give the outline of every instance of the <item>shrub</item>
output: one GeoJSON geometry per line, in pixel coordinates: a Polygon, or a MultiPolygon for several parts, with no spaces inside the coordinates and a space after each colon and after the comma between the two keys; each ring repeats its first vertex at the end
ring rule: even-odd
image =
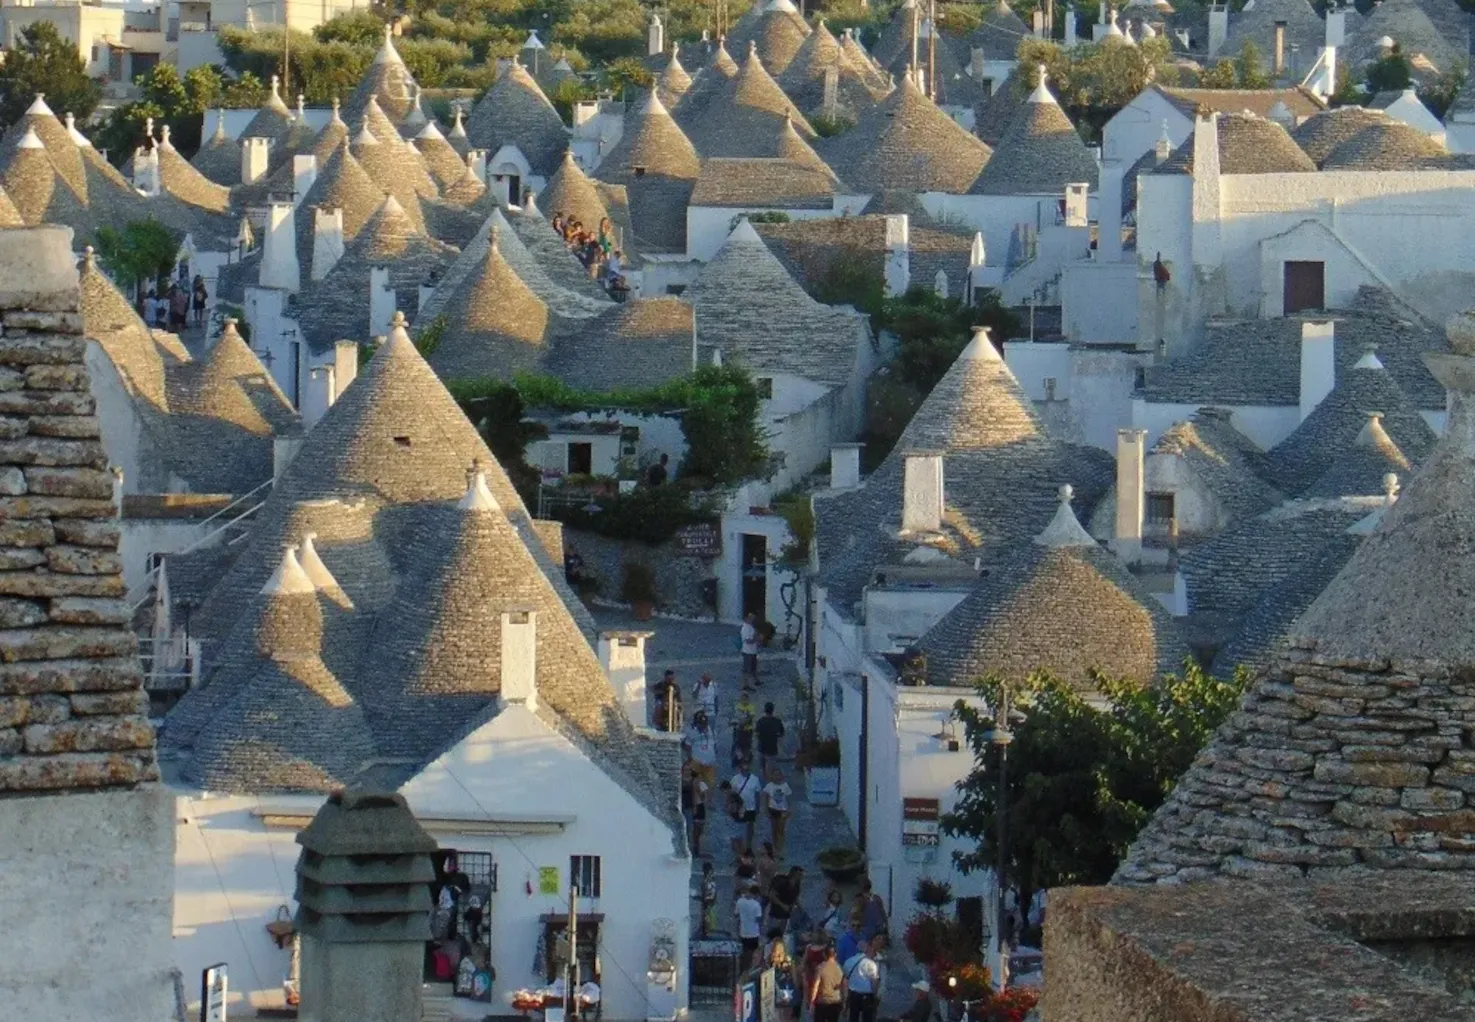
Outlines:
{"type": "MultiPolygon", "coordinates": [[[[991,975],[987,967],[975,961],[958,963],[940,959],[929,967],[929,979],[939,996],[947,1000],[982,1001],[989,997],[992,989],[991,975]]],[[[970,1017],[979,1017],[982,1013],[970,1012],[970,1017]]]]}
{"type": "Polygon", "coordinates": [[[924,912],[916,915],[907,925],[903,939],[908,950],[919,963],[928,966],[938,963],[952,964],[976,959],[977,951],[972,935],[960,922],[937,912],[924,912]]]}
{"type": "Polygon", "coordinates": [[[918,879],[914,893],[915,899],[918,903],[934,908],[941,908],[953,900],[952,888],[947,882],[925,877],[918,879]]]}
{"type": "Polygon", "coordinates": [[[984,1022],[1022,1022],[1039,1002],[1041,992],[1039,988],[1027,987],[1011,987],[1003,992],[989,996],[983,1015],[984,1022]]]}
{"type": "Polygon", "coordinates": [[[864,863],[864,855],[856,848],[849,846],[837,846],[822,850],[817,857],[818,864],[822,870],[843,870],[855,868],[864,863]]]}
{"type": "Polygon", "coordinates": [[[627,561],[624,566],[624,575],[621,588],[621,598],[628,603],[648,603],[653,604],[657,602],[654,575],[649,567],[638,562],[627,561]]]}
{"type": "Polygon", "coordinates": [[[585,504],[555,505],[549,509],[549,514],[568,525],[614,539],[635,540],[654,546],[671,538],[682,526],[715,521],[715,512],[706,502],[696,500],[689,490],[680,485],[638,488],[627,494],[611,493],[593,497],[585,504]]]}
{"type": "Polygon", "coordinates": [[[810,752],[809,765],[814,767],[829,768],[838,768],[841,764],[841,753],[839,741],[835,738],[830,738],[817,743],[810,752]]]}

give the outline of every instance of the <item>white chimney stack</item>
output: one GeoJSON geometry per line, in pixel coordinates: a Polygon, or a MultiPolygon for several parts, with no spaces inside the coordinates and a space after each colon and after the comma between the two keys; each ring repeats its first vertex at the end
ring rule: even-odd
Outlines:
{"type": "Polygon", "coordinates": [[[1215,57],[1223,47],[1227,39],[1228,23],[1228,8],[1226,3],[1216,3],[1210,7],[1208,14],[1208,56],[1215,57]]]}
{"type": "Polygon", "coordinates": [[[323,279],[344,254],[343,219],[341,208],[327,209],[315,206],[312,210],[313,222],[313,250],[311,258],[310,279],[316,281],[323,279]]]}
{"type": "Polygon", "coordinates": [[[1146,430],[1127,428],[1117,430],[1116,493],[1116,511],[1113,547],[1120,559],[1130,565],[1138,562],[1141,558],[1145,509],[1145,480],[1146,430]]]}
{"type": "Polygon", "coordinates": [[[648,27],[648,56],[658,56],[663,54],[665,49],[664,42],[664,27],[658,14],[652,13],[648,27]]]}
{"type": "Polygon", "coordinates": [[[369,320],[371,335],[388,334],[391,321],[396,311],[396,295],[390,279],[390,269],[386,266],[370,267],[369,320]]]}
{"type": "Polygon", "coordinates": [[[1067,7],[1065,14],[1064,27],[1064,44],[1066,48],[1073,48],[1078,42],[1076,15],[1075,7],[1067,7]]]}
{"type": "Polygon", "coordinates": [[[863,443],[840,443],[831,446],[830,457],[830,485],[832,489],[851,489],[860,485],[860,453],[863,443]]]}
{"type": "Polygon", "coordinates": [[[1088,226],[1088,199],[1089,183],[1072,183],[1067,185],[1064,199],[1065,205],[1065,227],[1084,228],[1088,226]]]}
{"type": "Polygon", "coordinates": [[[273,200],[269,204],[262,258],[259,273],[259,282],[262,287],[277,288],[296,294],[300,287],[300,271],[296,247],[295,224],[295,208],[293,203],[273,200]]]}
{"type": "Polygon", "coordinates": [[[303,155],[294,155],[293,160],[294,186],[294,204],[300,204],[310,188],[315,182],[317,174],[317,157],[311,153],[303,155]]]}
{"type": "Polygon", "coordinates": [[[944,490],[943,457],[940,452],[919,452],[906,455],[904,461],[902,531],[906,533],[931,533],[940,531],[945,500],[944,490]]]}
{"type": "Polygon", "coordinates": [[[250,185],[259,182],[267,174],[269,159],[269,140],[261,137],[252,137],[242,140],[241,157],[241,180],[243,184],[250,185]]]}
{"type": "Polygon", "coordinates": [[[485,149],[470,149],[467,154],[467,163],[471,170],[484,185],[490,186],[487,174],[487,167],[488,155],[485,149]]]}
{"type": "Polygon", "coordinates": [[[501,668],[500,699],[503,704],[521,704],[530,710],[537,710],[536,663],[536,611],[531,608],[505,610],[501,616],[501,668]]]}
{"type": "Polygon", "coordinates": [[[1302,324],[1299,412],[1300,418],[1303,422],[1331,391],[1335,384],[1335,354],[1334,323],[1329,322],[1306,322],[1302,324]]]}
{"type": "Polygon", "coordinates": [[[886,216],[886,260],[884,284],[886,296],[899,296],[904,294],[910,285],[909,246],[909,217],[905,214],[894,214],[886,216]]]}
{"type": "Polygon", "coordinates": [[[647,640],[654,633],[639,631],[609,631],[601,633],[598,643],[598,653],[601,664],[632,724],[640,728],[648,727],[650,723],[647,704],[646,656],[645,649],[647,640]]]}

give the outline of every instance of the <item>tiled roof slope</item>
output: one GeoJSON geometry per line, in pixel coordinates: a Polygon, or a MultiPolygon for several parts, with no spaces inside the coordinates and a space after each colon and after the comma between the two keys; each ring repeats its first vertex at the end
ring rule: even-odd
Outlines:
{"type": "Polygon", "coordinates": [[[840,42],[820,19],[778,81],[799,108],[811,116],[824,114],[825,84],[826,72],[833,70],[836,75],[836,115],[854,120],[859,114],[884,96],[889,90],[880,86],[873,75],[854,68],[844,52],[840,42]]]}
{"type": "Polygon", "coordinates": [[[1221,52],[1227,54],[1239,54],[1247,40],[1253,42],[1265,60],[1273,53],[1277,25],[1284,25],[1284,44],[1288,54],[1294,48],[1307,56],[1316,54],[1325,41],[1325,25],[1308,0],[1259,0],[1253,6],[1230,15],[1227,36],[1221,52]]]}
{"type": "Polygon", "coordinates": [[[815,133],[803,115],[773,79],[755,52],[750,50],[737,73],[701,108],[699,116],[685,117],[686,103],[679,105],[676,114],[700,154],[709,157],[775,157],[779,155],[779,141],[788,119],[801,136],[812,139],[815,133]]]}
{"type": "Polygon", "coordinates": [[[1292,138],[1318,166],[1322,166],[1330,154],[1342,143],[1358,134],[1367,127],[1385,123],[1389,119],[1383,112],[1352,105],[1332,109],[1316,114],[1295,127],[1291,132],[1292,138]]]}
{"type": "Polygon", "coordinates": [[[1009,682],[1021,683],[1036,671],[1047,671],[1067,684],[1090,689],[1093,672],[1146,684],[1161,674],[1179,670],[1189,653],[1164,607],[1116,559],[1094,542],[1075,519],[1066,496],[1050,528],[996,562],[963,600],[926,633],[919,644],[929,685],[968,687],[980,677],[993,676],[1009,682]]]}
{"type": "Polygon", "coordinates": [[[1337,145],[1322,162],[1322,169],[1329,171],[1396,171],[1468,169],[1473,165],[1468,154],[1453,155],[1441,144],[1417,129],[1386,117],[1382,123],[1370,124],[1337,145]]]}
{"type": "Polygon", "coordinates": [[[993,151],[931,102],[910,79],[903,78],[889,97],[862,114],[855,125],[838,136],[821,141],[816,149],[843,181],[863,193],[888,190],[929,191],[967,194],[991,157],[993,151]]]}
{"type": "Polygon", "coordinates": [[[1003,81],[995,84],[993,93],[976,104],[974,134],[989,146],[997,146],[1024,103],[1030,89],[1017,67],[1010,71],[1003,81]]]}
{"type": "Polygon", "coordinates": [[[0,449],[0,593],[0,707],[0,796],[133,786],[158,779],[153,735],[122,574],[114,487],[91,396],[70,231],[60,226],[0,233],[0,375],[8,381],[0,402],[7,420],[7,439],[0,449]]]}
{"type": "Polygon", "coordinates": [[[1191,419],[1177,424],[1164,433],[1153,448],[1153,454],[1172,454],[1182,459],[1233,519],[1237,520],[1258,514],[1282,502],[1283,496],[1263,478],[1267,471],[1264,453],[1230,423],[1229,409],[1206,407],[1198,410],[1191,419]]]}
{"type": "Polygon", "coordinates": [[[1231,113],[1247,112],[1266,119],[1276,107],[1282,105],[1300,122],[1326,109],[1324,102],[1306,87],[1255,89],[1198,89],[1153,85],[1152,88],[1188,117],[1210,112],[1231,113]]]}
{"type": "Polygon", "coordinates": [[[1021,40],[1032,35],[1031,29],[1012,9],[1006,0],[998,0],[993,5],[985,5],[979,26],[965,40],[968,50],[981,49],[984,61],[1010,61],[1015,60],[1021,40]]]}
{"type": "Polygon", "coordinates": [[[1414,464],[1390,437],[1381,424],[1382,412],[1370,412],[1363,428],[1350,444],[1337,453],[1330,467],[1307,488],[1306,495],[1327,497],[1369,495],[1383,492],[1392,480],[1406,478],[1414,464]]]}
{"type": "Polygon", "coordinates": [[[1098,174],[1096,163],[1073,125],[1042,80],[1016,115],[970,190],[972,194],[1014,195],[1035,194],[1063,194],[1067,184],[1086,183],[1094,189],[1098,174]]]}
{"type": "Polygon", "coordinates": [[[466,119],[466,133],[472,147],[487,150],[489,161],[503,145],[515,145],[527,159],[534,173],[547,176],[553,173],[568,144],[569,133],[556,110],[524,67],[515,61],[504,70],[466,119]]]}
{"type": "Polygon", "coordinates": [[[1343,51],[1349,67],[1362,67],[1381,58],[1384,52],[1381,43],[1384,38],[1391,38],[1407,58],[1423,57],[1440,71],[1449,71],[1457,62],[1468,61],[1469,34],[1468,19],[1464,23],[1462,31],[1452,31],[1447,35],[1436,25],[1417,0],[1383,0],[1375,5],[1365,20],[1344,44],[1343,51]]]}
{"type": "Polygon", "coordinates": [[[586,634],[565,604],[576,602],[532,532],[532,524],[508,478],[399,327],[362,373],[317,426],[261,511],[250,547],[233,565],[195,616],[217,645],[207,683],[184,699],[167,721],[164,742],[184,760],[185,776],[223,790],[252,792],[282,787],[314,789],[366,779],[398,786],[495,712],[500,670],[500,630],[488,622],[514,606],[536,609],[539,712],[678,834],[679,818],[604,676],[586,634]],[[273,613],[260,596],[284,570],[283,547],[300,545],[308,534],[338,590],[320,590],[321,640],[310,616],[273,613]],[[291,709],[302,710],[314,726],[287,736],[251,711],[252,679],[263,669],[277,674],[279,662],[308,660],[315,651],[325,670],[289,671],[288,690],[308,689],[326,708],[296,695],[291,709]],[[346,763],[342,748],[364,742],[365,726],[372,745],[372,760],[346,763]],[[293,768],[284,783],[272,771],[280,763],[310,764],[316,769],[293,768]],[[486,474],[467,493],[465,460],[486,474]],[[345,695],[359,711],[350,715],[326,712],[345,695]],[[285,742],[290,747],[262,755],[237,752],[285,742]]]}
{"type": "MultiPolygon", "coordinates": [[[[1220,173],[1226,175],[1272,174],[1315,172],[1318,168],[1308,155],[1296,145],[1283,125],[1268,119],[1245,113],[1217,114],[1220,173]]],[[[1192,134],[1154,173],[1192,173],[1194,140],[1192,134]]]]}
{"type": "MultiPolygon", "coordinates": [[[[370,222],[385,200],[386,193],[365,173],[345,141],[320,167],[317,177],[298,206],[294,218],[299,265],[305,277],[310,274],[314,247],[314,210],[341,210],[344,245],[356,239],[370,222]]],[[[322,273],[311,273],[312,279],[321,279],[322,273]]]]}
{"type": "Polygon", "coordinates": [[[717,158],[705,160],[690,199],[691,206],[746,208],[805,209],[831,209],[835,190],[833,177],[825,172],[786,159],[770,158],[717,158]]]}
{"type": "Polygon", "coordinates": [[[241,182],[241,150],[239,142],[227,136],[224,129],[224,119],[217,116],[216,129],[191,159],[191,164],[207,179],[223,186],[229,187],[241,182]]]}
{"type": "MultiPolygon", "coordinates": [[[[694,147],[670,114],[657,94],[652,93],[636,110],[627,114],[621,138],[601,159],[594,172],[596,177],[609,183],[631,185],[642,177],[655,176],[679,180],[695,180],[700,168],[700,160],[694,147]]],[[[546,201],[540,200],[543,207],[552,209],[546,201]]]]}
{"type": "Polygon", "coordinates": [[[795,8],[786,1],[755,4],[733,26],[725,41],[729,48],[738,51],[746,50],[752,43],[763,64],[775,77],[781,75],[791,64],[811,30],[795,8]]]}
{"type": "Polygon", "coordinates": [[[697,342],[720,346],[725,360],[739,362],[751,369],[792,373],[817,383],[843,387],[851,381],[860,345],[871,343],[867,318],[855,311],[823,305],[810,298],[770,251],[745,218],[681,297],[695,308],[697,342]],[[761,318],[753,315],[754,309],[768,310],[761,318]]]}
{"type": "Polygon", "coordinates": [[[1140,394],[1151,401],[1199,404],[1248,405],[1293,405],[1299,402],[1300,339],[1303,319],[1334,319],[1337,373],[1348,371],[1373,346],[1379,359],[1418,409],[1438,409],[1444,406],[1444,392],[1424,366],[1422,358],[1425,352],[1447,350],[1447,343],[1431,325],[1403,305],[1386,289],[1364,284],[1349,309],[1322,316],[1217,323],[1211,320],[1198,347],[1186,356],[1147,369],[1140,394]]]}
{"type": "Polygon", "coordinates": [[[915,545],[897,537],[901,519],[904,459],[907,453],[938,452],[943,453],[947,510],[941,542],[945,550],[967,558],[978,556],[989,567],[1015,545],[1040,534],[1058,509],[1061,479],[1072,479],[1077,503],[1086,517],[1106,493],[1113,476],[1112,460],[1104,451],[1061,443],[1047,434],[1030,401],[988,338],[980,333],[973,340],[919,408],[890,455],[859,489],[815,498],[815,516],[821,581],[835,606],[848,611],[878,568],[900,560],[915,545]]]}

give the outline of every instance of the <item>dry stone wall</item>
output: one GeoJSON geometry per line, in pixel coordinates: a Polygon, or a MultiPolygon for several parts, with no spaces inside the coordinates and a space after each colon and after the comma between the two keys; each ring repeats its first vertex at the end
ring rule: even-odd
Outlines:
{"type": "Polygon", "coordinates": [[[130,786],[157,778],[154,743],[122,575],[114,484],[100,435],[87,371],[77,272],[71,254],[71,232],[63,227],[0,233],[0,794],[130,786]]]}
{"type": "Polygon", "coordinates": [[[1292,642],[1196,762],[1143,833],[1116,877],[1118,883],[1187,882],[1222,875],[1256,878],[1308,875],[1321,878],[1357,868],[1475,869],[1475,670],[1453,668],[1442,662],[1355,661],[1318,655],[1313,641],[1292,642]]]}

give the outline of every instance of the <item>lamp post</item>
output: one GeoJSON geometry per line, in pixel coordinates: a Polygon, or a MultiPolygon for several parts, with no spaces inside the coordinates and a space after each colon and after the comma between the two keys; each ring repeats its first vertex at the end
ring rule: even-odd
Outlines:
{"type": "Polygon", "coordinates": [[[995,923],[991,937],[991,951],[994,964],[993,981],[996,990],[1002,993],[1007,983],[1007,952],[1003,934],[1005,915],[1007,847],[1007,800],[1008,796],[1007,757],[1008,747],[1014,739],[1009,727],[1010,693],[1007,684],[1001,683],[994,718],[994,726],[989,736],[989,742],[999,750],[998,793],[995,810],[997,825],[997,846],[995,923]]]}

